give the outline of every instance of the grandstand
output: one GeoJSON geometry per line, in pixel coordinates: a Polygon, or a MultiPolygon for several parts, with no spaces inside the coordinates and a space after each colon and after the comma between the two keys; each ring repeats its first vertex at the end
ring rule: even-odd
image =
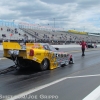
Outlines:
{"type": "MultiPolygon", "coordinates": [[[[100,37],[98,37],[98,35],[96,35],[96,33],[80,32],[74,30],[68,30],[68,33],[71,34],[72,36],[75,36],[77,40],[76,41],[80,41],[84,39],[85,41],[87,41],[87,42],[100,42],[100,37]],[[92,36],[91,34],[93,34],[92,36]]],[[[99,35],[100,36],[100,35],[99,35]]]]}
{"type": "Polygon", "coordinates": [[[23,24],[23,28],[20,24],[20,27],[8,26],[2,26],[1,24],[0,29],[0,39],[1,41],[6,40],[15,41],[17,40],[22,41],[24,38],[25,33],[28,37],[28,41],[29,40],[36,42],[43,42],[54,43],[58,44],[56,43],[75,43],[79,42],[84,39],[87,43],[88,42],[100,43],[100,38],[97,36],[100,36],[99,32],[98,34],[97,34],[85,32],[80,32],[75,30],[61,31],[59,30],[58,32],[56,29],[56,31],[53,29],[47,30],[49,29],[44,29],[43,27],[43,30],[41,26],[41,28],[37,27],[33,28],[35,27],[26,27],[26,25],[24,26],[23,24]]]}

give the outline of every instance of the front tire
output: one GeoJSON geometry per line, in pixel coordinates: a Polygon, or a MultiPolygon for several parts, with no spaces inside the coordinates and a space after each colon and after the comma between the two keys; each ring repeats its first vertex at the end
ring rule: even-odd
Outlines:
{"type": "Polygon", "coordinates": [[[45,58],[41,63],[40,66],[40,70],[43,71],[49,69],[50,63],[49,65],[49,60],[45,58]]]}
{"type": "Polygon", "coordinates": [[[73,58],[70,58],[69,64],[74,64],[73,58]]]}

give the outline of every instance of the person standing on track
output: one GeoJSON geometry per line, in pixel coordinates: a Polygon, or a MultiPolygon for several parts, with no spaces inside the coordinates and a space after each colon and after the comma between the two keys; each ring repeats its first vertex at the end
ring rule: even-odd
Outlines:
{"type": "Polygon", "coordinates": [[[84,51],[85,53],[85,47],[87,47],[87,45],[85,41],[83,39],[81,43],[80,43],[82,51],[82,56],[85,56],[84,51]]]}

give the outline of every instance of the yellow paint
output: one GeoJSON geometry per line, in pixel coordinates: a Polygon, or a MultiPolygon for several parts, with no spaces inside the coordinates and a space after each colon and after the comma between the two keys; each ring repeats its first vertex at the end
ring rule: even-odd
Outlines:
{"type": "MultiPolygon", "coordinates": [[[[44,49],[42,45],[38,43],[27,43],[26,45],[26,49],[22,49],[21,45],[19,43],[15,42],[3,42],[3,45],[4,57],[9,58],[7,57],[11,58],[9,54],[8,53],[9,50],[19,50],[19,55],[17,56],[22,57],[24,58],[22,59],[29,59],[34,61],[40,63],[44,60],[43,59],[47,58],[49,60],[50,64],[50,69],[54,69],[57,68],[58,64],[56,60],[56,58],[54,52],[50,52],[50,51],[44,49]],[[34,56],[29,56],[29,55],[31,49],[34,50],[34,56]]],[[[69,51],[72,52],[82,52],[80,51],[69,51]]],[[[90,49],[93,50],[100,50],[98,49],[90,49]]],[[[69,53],[65,53],[63,54],[67,54],[69,53]]],[[[87,50],[85,51],[90,51],[88,50],[87,50]]],[[[60,55],[61,57],[61,52],[60,55]]]]}
{"type": "Polygon", "coordinates": [[[17,56],[22,57],[24,58],[22,59],[28,59],[33,60],[39,63],[40,63],[44,60],[43,59],[47,58],[49,60],[50,64],[50,69],[58,68],[57,67],[57,62],[55,65],[56,60],[56,56],[55,58],[54,53],[44,49],[42,45],[39,43],[26,43],[25,47],[26,45],[26,49],[23,50],[20,44],[16,42],[3,42],[4,57],[6,57],[6,58],[11,56],[8,54],[9,49],[10,50],[19,50],[19,55],[17,56]],[[34,51],[34,56],[30,56],[29,54],[31,49],[32,50],[34,51]]]}
{"type": "Polygon", "coordinates": [[[6,49],[13,49],[20,50],[21,48],[21,46],[16,42],[3,42],[3,48],[6,49]]]}
{"type": "Polygon", "coordinates": [[[75,30],[68,30],[68,32],[76,34],[87,35],[87,32],[82,32],[75,30]]]}

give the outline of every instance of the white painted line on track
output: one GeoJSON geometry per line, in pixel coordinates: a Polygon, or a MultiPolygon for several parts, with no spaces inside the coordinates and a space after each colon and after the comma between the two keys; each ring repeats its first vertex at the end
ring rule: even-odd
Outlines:
{"type": "Polygon", "coordinates": [[[0,58],[0,60],[3,60],[8,58],[0,58]]]}
{"type": "Polygon", "coordinates": [[[100,100],[100,98],[98,98],[100,95],[100,86],[97,87],[97,88],[84,98],[83,100],[100,100]]]}
{"type": "MultiPolygon", "coordinates": [[[[7,100],[15,100],[20,98],[26,95],[28,95],[37,91],[41,90],[45,88],[53,85],[65,80],[68,79],[82,78],[93,77],[100,76],[100,74],[95,74],[97,75],[87,75],[79,76],[65,77],[52,82],[41,86],[37,87],[34,88],[19,94],[14,96],[13,97],[9,99],[4,99],[7,100]]],[[[90,100],[92,99],[87,99],[90,100]]]]}

